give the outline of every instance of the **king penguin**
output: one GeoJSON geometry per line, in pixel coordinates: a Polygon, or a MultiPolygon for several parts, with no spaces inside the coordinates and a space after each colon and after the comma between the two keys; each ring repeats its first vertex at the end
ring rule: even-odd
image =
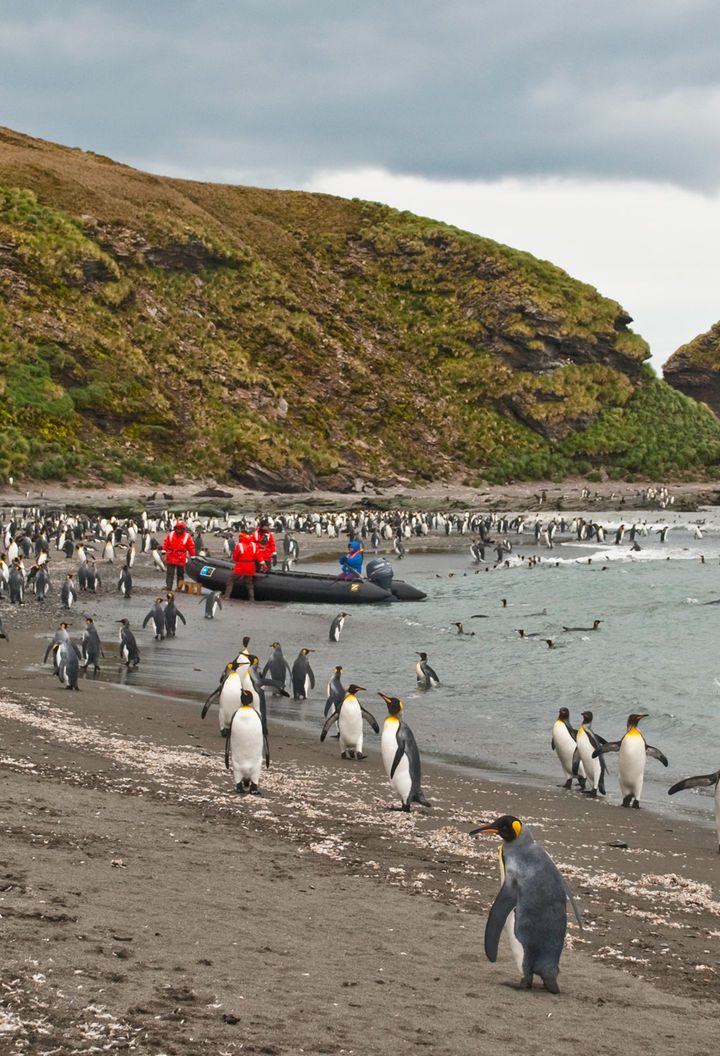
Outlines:
{"type": "Polygon", "coordinates": [[[347,692],[338,709],[327,718],[322,729],[320,740],[324,741],[332,725],[337,721],[339,732],[341,758],[362,759],[366,758],[362,751],[363,743],[363,720],[367,721],[376,733],[379,733],[379,726],[373,715],[363,707],[357,699],[357,694],[364,688],[355,684],[350,684],[347,688],[347,692]]]}
{"type": "Polygon", "coordinates": [[[218,611],[222,610],[222,603],[220,599],[220,592],[216,591],[211,591],[206,596],[201,598],[199,603],[204,605],[204,619],[213,619],[218,611]]]}
{"type": "Polygon", "coordinates": [[[163,602],[163,598],[157,598],[152,607],[145,617],[142,625],[143,630],[152,619],[155,629],[155,636],[156,640],[164,640],[165,636],[165,622],[164,611],[162,607],[163,602]]]}
{"type": "Polygon", "coordinates": [[[86,620],[86,629],[84,633],[81,645],[82,649],[83,664],[85,671],[91,663],[96,674],[100,670],[99,663],[100,656],[104,656],[99,635],[96,627],[92,619],[88,617],[86,620]]]}
{"type": "Polygon", "coordinates": [[[332,621],[329,632],[329,641],[338,642],[344,625],[345,620],[348,614],[345,612],[340,612],[332,621]]]}
{"type": "Polygon", "coordinates": [[[140,656],[135,637],[130,627],[129,621],[126,617],[118,621],[121,625],[119,633],[120,649],[120,657],[125,663],[127,667],[133,666],[137,667],[140,661],[140,656]]]}
{"type": "Polygon", "coordinates": [[[418,687],[431,688],[440,684],[439,677],[430,665],[428,661],[428,657],[426,652],[418,652],[420,659],[416,664],[416,675],[418,687]]]}
{"type": "Polygon", "coordinates": [[[324,712],[325,718],[330,711],[337,711],[347,692],[342,683],[342,674],[343,670],[342,666],[338,665],[334,668],[333,673],[327,684],[327,697],[324,712]]]}
{"type": "Polygon", "coordinates": [[[166,632],[169,637],[176,637],[177,620],[179,619],[186,626],[186,620],[183,614],[176,606],[173,592],[167,592],[167,601],[164,612],[164,620],[166,632]]]}
{"type": "Polygon", "coordinates": [[[569,718],[569,710],[566,706],[559,709],[558,717],[553,724],[551,746],[557,755],[567,779],[562,787],[571,789],[574,776],[583,788],[585,784],[584,770],[581,774],[580,769],[581,765],[576,742],[577,731],[571,726],[569,718]]]}
{"type": "Polygon", "coordinates": [[[430,803],[423,794],[421,784],[421,767],[419,751],[413,732],[401,716],[404,704],[396,697],[389,697],[380,693],[388,708],[388,715],[384,721],[381,739],[381,752],[385,769],[391,785],[401,802],[400,810],[410,813],[412,801],[424,806],[431,807],[430,803]]]}
{"type": "Polygon", "coordinates": [[[690,788],[715,786],[715,792],[714,796],[716,828],[718,843],[718,850],[720,854],[720,770],[710,774],[689,777],[678,782],[669,788],[668,794],[672,795],[678,792],[690,788]]]}
{"type": "Polygon", "coordinates": [[[310,691],[315,685],[315,677],[309,661],[309,653],[315,650],[307,648],[302,648],[294,662],[291,673],[293,690],[293,698],[296,700],[306,700],[310,691]]]}
{"type": "Polygon", "coordinates": [[[623,807],[639,808],[639,801],[642,791],[646,758],[648,754],[657,759],[667,768],[668,760],[660,750],[648,745],[637,727],[640,720],[648,716],[644,714],[632,713],[627,720],[627,731],[620,741],[604,743],[592,753],[596,756],[611,752],[619,752],[618,775],[623,807]]]}
{"type": "Polygon", "coordinates": [[[485,931],[484,943],[486,955],[491,962],[496,962],[501,934],[507,922],[512,951],[522,975],[520,986],[524,989],[531,989],[535,974],[541,977],[545,989],[554,994],[559,992],[557,978],[567,925],[566,901],[569,896],[579,923],[580,919],[565,881],[549,855],[533,838],[528,828],[518,818],[506,815],[471,831],[470,835],[481,833],[495,833],[503,839],[499,853],[501,887],[491,907],[485,931]]]}
{"type": "Polygon", "coordinates": [[[593,752],[607,741],[592,730],[593,713],[585,710],[582,714],[583,721],[577,732],[576,739],[578,753],[589,787],[583,789],[584,794],[596,797],[598,793],[605,795],[605,781],[606,765],[602,756],[593,757],[593,752]]]}
{"type": "Polygon", "coordinates": [[[259,795],[259,783],[263,760],[267,769],[270,764],[269,748],[267,738],[260,715],[253,706],[252,695],[249,691],[243,689],[239,706],[232,715],[225,747],[225,769],[232,768],[236,791],[240,793],[247,792],[254,795],[259,795]]]}

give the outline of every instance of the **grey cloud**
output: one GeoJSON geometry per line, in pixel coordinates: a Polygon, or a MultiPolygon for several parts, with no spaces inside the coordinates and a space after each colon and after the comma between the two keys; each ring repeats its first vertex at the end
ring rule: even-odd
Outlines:
{"type": "Polygon", "coordinates": [[[720,8],[707,0],[610,0],[603,5],[577,0],[444,0],[367,0],[362,4],[333,0],[143,0],[66,0],[53,6],[38,0],[6,0],[0,26],[0,95],[4,122],[21,131],[100,152],[122,161],[162,171],[290,186],[304,182],[314,170],[366,166],[436,178],[489,179],[509,175],[576,175],[663,180],[709,189],[720,182],[720,8]]]}

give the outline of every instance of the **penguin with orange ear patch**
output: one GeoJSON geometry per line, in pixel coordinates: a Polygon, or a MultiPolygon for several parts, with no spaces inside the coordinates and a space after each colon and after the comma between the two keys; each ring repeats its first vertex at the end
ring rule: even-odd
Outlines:
{"type": "Polygon", "coordinates": [[[641,719],[648,715],[633,713],[627,718],[627,730],[621,741],[605,743],[593,752],[593,757],[610,752],[619,752],[618,777],[622,798],[622,807],[639,808],[639,801],[642,791],[647,754],[657,759],[667,768],[668,760],[660,750],[647,744],[643,736],[637,727],[641,719]]]}
{"type": "Polygon", "coordinates": [[[534,975],[539,975],[546,990],[552,993],[559,993],[557,978],[567,925],[566,901],[570,893],[562,876],[547,852],[534,840],[528,828],[518,819],[508,814],[470,832],[470,836],[480,833],[495,833],[504,839],[499,854],[502,886],[490,910],[485,932],[485,951],[489,961],[496,962],[501,932],[506,929],[509,935],[512,951],[522,975],[520,986],[524,989],[531,989],[534,975]]]}

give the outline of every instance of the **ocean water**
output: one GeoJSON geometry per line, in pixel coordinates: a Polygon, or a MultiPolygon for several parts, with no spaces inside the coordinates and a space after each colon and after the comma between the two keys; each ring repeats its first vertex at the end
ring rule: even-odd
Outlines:
{"type": "MultiPolygon", "coordinates": [[[[106,592],[81,606],[98,624],[108,657],[98,678],[144,691],[163,707],[197,708],[197,714],[246,634],[263,666],[278,640],[291,666],[301,647],[309,648],[317,685],[309,700],[300,702],[268,694],[271,749],[273,719],[292,724],[317,741],[318,759],[337,750],[337,741],[319,742],[328,680],[336,664],[343,665],[343,680],[366,687],[360,698],[381,724],[386,712],[378,692],[400,697],[424,758],[474,774],[545,786],[559,784],[565,779],[551,745],[552,726],[560,707],[568,707],[573,725],[580,725],[582,710],[593,710],[595,731],[610,741],[621,739],[629,712],[648,713],[640,727],[647,741],[668,756],[669,768],[648,757],[642,805],[712,824],[712,790],[667,796],[668,787],[681,778],[720,769],[720,571],[720,509],[710,508],[697,514],[662,514],[637,540],[642,549],[632,552],[627,534],[620,546],[613,543],[618,514],[592,512],[607,528],[606,543],[579,543],[568,531],[549,549],[529,532],[516,538],[507,565],[474,564],[467,537],[456,536],[451,551],[434,547],[432,537],[406,540],[406,557],[392,559],[396,575],[427,592],[425,602],[351,606],[339,643],[329,642],[328,629],[338,609],[328,605],[227,603],[215,621],[204,620],[203,598],[181,594],[177,602],[187,621],[174,640],[154,642],[151,626],[141,630],[149,599],[136,596],[126,602],[107,590],[117,570],[105,572],[106,592]],[[129,617],[143,655],[139,669],[128,672],[117,660],[116,623],[121,614],[129,617]],[[416,686],[417,652],[425,651],[442,684],[428,691],[416,686]],[[597,631],[565,631],[563,627],[591,627],[595,618],[602,621],[597,631]],[[663,543],[656,531],[663,524],[672,525],[663,543]],[[466,634],[459,635],[454,621],[462,621],[466,634]],[[518,628],[539,637],[520,638],[518,628]]],[[[342,542],[328,539],[328,559],[301,563],[298,568],[335,572],[342,542]]],[[[607,803],[618,804],[617,755],[608,755],[607,803]]],[[[380,740],[366,727],[368,745],[380,740]]],[[[214,707],[204,721],[218,723],[214,707]]],[[[158,595],[164,593],[163,577],[157,576],[158,595]]],[[[221,550],[207,537],[213,555],[221,550]]]]}

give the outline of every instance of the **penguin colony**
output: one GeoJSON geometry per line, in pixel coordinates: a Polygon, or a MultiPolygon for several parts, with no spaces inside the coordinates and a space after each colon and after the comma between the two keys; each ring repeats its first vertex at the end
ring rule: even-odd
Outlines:
{"type": "MultiPolygon", "coordinates": [[[[24,605],[26,587],[43,603],[52,593],[48,564],[52,544],[68,558],[78,557],[77,588],[72,573],[66,573],[59,592],[62,608],[70,612],[82,593],[97,593],[103,583],[94,558],[112,564],[119,552],[125,557],[117,582],[118,597],[129,599],[132,594],[132,569],[138,553],[147,554],[154,567],[164,571],[157,538],[175,519],[175,513],[152,521],[144,513],[137,521],[81,517],[48,517],[37,511],[30,525],[14,519],[2,526],[5,551],[0,558],[0,597],[15,605],[24,605]],[[24,562],[34,560],[28,574],[24,562]]],[[[490,833],[500,836],[500,889],[488,916],[484,946],[489,961],[497,958],[501,933],[505,932],[521,975],[521,988],[530,988],[537,974],[546,990],[557,994],[559,965],[567,923],[567,899],[581,922],[566,883],[554,863],[520,819],[506,814],[471,831],[470,835],[490,833]]],[[[262,669],[246,638],[238,655],[228,662],[200,714],[204,719],[211,705],[217,702],[219,732],[225,743],[225,767],[232,772],[236,793],[259,794],[262,766],[270,767],[266,689],[276,696],[288,696],[288,679],[294,700],[306,700],[316,684],[307,646],[302,648],[291,666],[277,641],[262,669]]],[[[378,693],[388,710],[381,729],[373,714],[357,698],[364,688],[356,683],[343,684],[343,667],[338,663],[328,680],[320,742],[337,726],[342,759],[364,761],[363,736],[365,724],[381,737],[379,753],[396,802],[390,809],[409,812],[413,804],[432,807],[422,791],[420,753],[399,697],[378,693]]],[[[646,742],[637,725],[647,714],[631,713],[623,738],[610,742],[593,731],[593,712],[584,710],[580,727],[572,728],[568,708],[561,708],[552,729],[551,746],[559,758],[567,791],[576,783],[583,795],[606,795],[606,755],[618,753],[618,779],[623,807],[639,808],[647,757],[668,766],[666,755],[646,742]]],[[[392,540],[396,554],[404,553],[403,540],[444,525],[446,532],[476,533],[470,548],[473,563],[484,561],[486,545],[493,545],[499,561],[513,549],[508,540],[491,541],[490,530],[523,532],[522,519],[508,523],[489,518],[465,520],[433,514],[412,516],[402,514],[390,520],[368,518],[364,525],[352,524],[377,549],[381,539],[392,540]]],[[[80,647],[71,640],[69,623],[63,621],[46,648],[44,662],[52,656],[53,674],[66,689],[79,691],[79,669],[97,673],[106,657],[95,622],[88,616],[80,647]]],[[[344,516],[313,515],[278,520],[274,530],[285,530],[284,548],[287,560],[295,560],[300,552],[294,532],[312,531],[333,536],[349,529],[344,516]]],[[[143,630],[151,624],[157,642],[174,637],[187,622],[171,591],[157,597],[142,623],[143,630]]],[[[584,523],[542,525],[537,518],[533,530],[536,541],[552,548],[555,531],[571,529],[581,538],[603,538],[602,526],[584,523]]],[[[669,795],[697,787],[714,787],[718,846],[720,851],[720,771],[686,778],[669,787],[669,795]]],[[[130,669],[140,664],[140,651],[128,618],[118,618],[119,659],[130,669]]],[[[430,690],[442,686],[426,652],[419,652],[416,673],[417,686],[430,690]]],[[[200,600],[206,619],[215,619],[223,608],[217,593],[206,593],[200,600]]],[[[340,641],[347,613],[341,612],[331,621],[329,641],[340,641]]],[[[593,619],[591,626],[561,628],[567,633],[598,631],[603,620],[593,619]]],[[[539,638],[551,647],[555,643],[535,632],[518,629],[521,639],[539,638]]],[[[239,523],[230,532],[213,523],[204,527],[228,539],[239,523]]],[[[474,636],[456,621],[457,635],[474,636]]],[[[629,539],[649,531],[632,527],[629,539]]],[[[10,638],[0,621],[0,639],[10,638]]],[[[199,525],[196,535],[199,553],[202,545],[199,525]]],[[[619,546],[625,531],[614,539],[619,546]]]]}

